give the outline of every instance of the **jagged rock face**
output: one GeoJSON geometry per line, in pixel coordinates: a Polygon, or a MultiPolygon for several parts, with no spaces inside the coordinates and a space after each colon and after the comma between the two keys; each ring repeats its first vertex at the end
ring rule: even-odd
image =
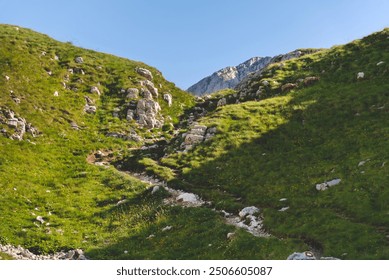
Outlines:
{"type": "Polygon", "coordinates": [[[250,73],[255,72],[267,66],[272,57],[254,57],[236,66],[224,68],[203,79],[197,83],[192,86],[188,88],[188,91],[196,95],[202,95],[214,92],[222,89],[235,87],[242,79],[250,73]]]}
{"type": "MultiPolygon", "coordinates": [[[[149,128],[161,128],[163,125],[163,121],[161,117],[159,116],[159,112],[161,109],[159,103],[150,99],[140,99],[137,104],[136,113],[138,117],[137,123],[142,126],[149,128]]],[[[127,115],[128,117],[128,112],[127,115]]]]}
{"type": "Polygon", "coordinates": [[[197,83],[188,88],[187,91],[195,95],[199,96],[218,91],[219,90],[229,88],[235,88],[239,84],[247,77],[251,74],[260,72],[267,66],[272,63],[279,62],[302,56],[306,53],[300,50],[296,50],[283,55],[279,55],[272,57],[254,57],[234,67],[228,67],[224,68],[201,80],[197,83]]]}

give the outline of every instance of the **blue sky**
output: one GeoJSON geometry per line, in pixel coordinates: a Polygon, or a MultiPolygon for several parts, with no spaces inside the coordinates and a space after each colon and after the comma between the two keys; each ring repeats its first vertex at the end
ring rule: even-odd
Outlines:
{"type": "Polygon", "coordinates": [[[305,47],[328,47],[349,42],[389,26],[389,0],[328,0],[324,1],[306,0],[283,1],[279,0],[135,0],[61,0],[0,0],[0,23],[14,24],[41,32],[61,41],[70,41],[79,46],[144,62],[161,70],[166,78],[184,89],[206,76],[223,67],[236,65],[254,56],[271,56],[305,47]]]}

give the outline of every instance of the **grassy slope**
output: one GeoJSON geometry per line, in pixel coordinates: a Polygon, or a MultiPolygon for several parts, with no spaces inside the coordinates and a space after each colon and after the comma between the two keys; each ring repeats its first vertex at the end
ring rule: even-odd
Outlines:
{"type": "MultiPolygon", "coordinates": [[[[168,108],[165,102],[160,100],[164,116],[170,115],[175,123],[185,109],[193,105],[193,97],[181,91],[163,79],[158,71],[144,64],[76,47],[55,41],[44,35],[22,28],[17,29],[13,26],[0,25],[0,47],[0,105],[11,109],[43,132],[37,139],[26,134],[26,138],[35,143],[14,141],[0,136],[0,224],[0,244],[21,245],[36,253],[45,253],[73,248],[83,248],[89,258],[108,259],[189,259],[258,258],[284,258],[284,255],[273,255],[273,249],[288,247],[288,251],[294,251],[293,243],[279,242],[273,239],[259,241],[252,247],[255,238],[241,231],[234,240],[228,241],[225,236],[235,228],[224,224],[222,218],[209,209],[182,209],[178,207],[164,206],[161,202],[164,195],[152,196],[146,190],[147,186],[135,179],[111,168],[105,169],[87,163],[86,158],[90,153],[99,149],[115,151],[112,157],[118,157],[139,144],[105,136],[108,131],[125,133],[134,128],[142,137],[151,138],[158,136],[171,137],[170,132],[140,130],[132,123],[125,122],[125,99],[123,94],[119,94],[121,88],[139,87],[137,81],[144,79],[135,73],[135,67],[144,67],[152,71],[155,85],[163,85],[159,93],[170,92],[173,96],[173,106],[168,108]],[[70,76],[69,87],[77,87],[78,91],[63,89],[61,84],[69,68],[82,68],[86,74],[76,73],[70,76]],[[96,115],[88,115],[83,112],[85,94],[94,99],[98,108],[96,115]],[[90,92],[90,87],[98,84],[102,94],[100,98],[90,92]],[[120,119],[112,117],[112,110],[117,107],[121,108],[120,119]],[[10,95],[11,90],[22,101],[16,105],[10,95]],[[84,129],[74,131],[69,124],[73,121],[84,129]],[[84,64],[76,64],[73,59],[78,56],[83,56],[84,64]],[[168,224],[174,227],[170,232],[161,232],[168,224]],[[42,224],[35,220],[37,216],[42,216],[46,223],[42,224]],[[117,201],[127,198],[127,203],[116,206],[117,201]],[[146,239],[150,234],[154,234],[156,238],[146,239]],[[53,96],[54,91],[60,92],[58,97],[53,96]],[[260,243],[265,246],[259,251],[260,243]],[[58,61],[53,59],[55,55],[59,57],[58,61]],[[11,79],[6,82],[5,75],[11,79]]],[[[1,128],[10,129],[2,124],[1,128]]]]}
{"type": "MultiPolygon", "coordinates": [[[[141,130],[125,120],[125,94],[120,94],[120,88],[139,87],[137,82],[144,79],[135,72],[135,67],[144,67],[150,69],[154,76],[154,84],[163,86],[158,90],[162,93],[170,92],[173,96],[173,105],[170,109],[160,96],[160,102],[164,116],[170,115],[175,123],[184,109],[192,104],[193,98],[165,80],[157,70],[141,63],[75,47],[71,45],[55,41],[46,36],[26,29],[5,25],[0,25],[0,106],[10,108],[18,115],[30,122],[42,132],[41,136],[34,138],[26,134],[25,138],[36,143],[14,141],[0,136],[0,224],[0,243],[20,244],[36,252],[48,252],[62,249],[80,247],[86,249],[105,245],[123,235],[128,236],[128,229],[121,224],[132,223],[130,230],[136,232],[137,228],[145,224],[157,210],[159,206],[153,204],[159,198],[145,199],[141,195],[146,186],[137,180],[119,173],[113,169],[106,169],[90,165],[85,161],[88,154],[99,149],[109,149],[117,151],[113,156],[137,144],[105,136],[107,131],[126,132],[133,128],[141,135],[147,138],[159,135],[170,137],[169,132],[141,130]],[[85,94],[95,100],[98,109],[96,115],[90,115],[83,112],[85,94]],[[70,76],[68,87],[78,87],[77,91],[64,89],[61,84],[68,72],[68,68],[82,68],[86,74],[76,73],[70,76]],[[129,210],[125,205],[115,208],[116,202],[125,198],[131,200],[134,205],[129,210]],[[90,93],[90,87],[98,84],[103,96],[90,93]],[[121,108],[121,119],[112,117],[112,110],[116,107],[121,108]],[[11,98],[10,90],[22,101],[17,105],[11,98]],[[84,64],[76,64],[73,59],[78,56],[83,56],[84,64]],[[76,122],[82,129],[78,131],[71,128],[70,121],[76,122]],[[35,218],[41,215],[48,224],[41,225],[35,218]],[[58,98],[53,95],[54,91],[60,92],[58,98]],[[5,75],[10,77],[9,81],[5,80],[5,75]],[[54,59],[55,54],[59,57],[58,61],[54,59]],[[48,75],[47,71],[52,71],[52,76],[48,75]]],[[[9,129],[5,124],[0,127],[9,129]]]]}
{"type": "MultiPolygon", "coordinates": [[[[387,166],[381,164],[388,159],[387,103],[389,90],[387,84],[387,31],[357,42],[286,63],[281,69],[272,68],[263,75],[272,82],[262,101],[230,105],[217,110],[200,121],[218,127],[219,131],[214,139],[186,154],[175,154],[161,160],[164,168],[145,158],[142,163],[172,177],[166,166],[176,168],[178,176],[169,184],[196,192],[213,201],[216,207],[234,211],[253,203],[264,210],[266,227],[277,237],[264,239],[254,237],[243,231],[238,231],[234,239],[226,240],[226,234],[236,229],[224,224],[220,216],[207,208],[195,209],[163,206],[160,202],[164,195],[151,196],[140,182],[111,168],[105,169],[87,164],[85,159],[90,152],[99,149],[115,149],[115,157],[126,153],[135,143],[104,137],[107,131],[127,132],[136,126],[125,121],[125,99],[119,93],[121,88],[137,87],[137,81],[143,79],[133,71],[138,66],[152,69],[155,84],[162,84],[161,92],[172,92],[174,106],[170,108],[161,100],[164,115],[169,114],[176,122],[185,108],[191,107],[192,99],[162,78],[158,71],[143,64],[63,44],[32,31],[1,25],[0,74],[10,76],[10,81],[0,78],[0,105],[9,107],[44,133],[38,138],[31,138],[36,144],[13,141],[0,136],[0,182],[0,243],[20,244],[40,253],[78,247],[85,249],[89,257],[104,259],[285,259],[290,252],[309,249],[309,245],[322,248],[324,254],[347,258],[388,258],[388,215],[387,166]],[[309,75],[320,75],[322,81],[311,87],[280,95],[277,85],[309,75]],[[69,67],[82,67],[86,74],[75,74],[69,85],[77,86],[79,91],[63,90],[60,84],[69,67]],[[338,177],[343,183],[326,192],[318,193],[314,184],[338,177]],[[97,101],[98,113],[91,116],[83,113],[84,95],[90,96],[97,101]],[[90,87],[100,81],[101,99],[89,93],[90,87]],[[36,215],[42,215],[49,225],[34,225],[36,215]],[[18,106],[9,96],[10,89],[23,100],[18,106]],[[122,108],[121,119],[112,118],[112,110],[116,107],[122,108]],[[70,128],[69,119],[85,128],[77,132],[70,128]],[[75,56],[83,56],[85,63],[80,66],[73,61],[75,56]],[[366,79],[356,82],[356,74],[365,71],[366,79]],[[276,211],[283,206],[291,206],[285,213],[276,211]],[[357,167],[359,161],[370,159],[363,167],[357,167]],[[117,207],[116,202],[125,198],[129,201],[117,207]],[[167,224],[173,227],[170,231],[161,231],[167,224]],[[379,60],[385,61],[385,65],[375,66],[379,60]],[[59,55],[59,61],[50,60],[55,55],[59,55]],[[52,96],[55,90],[59,90],[59,97],[52,96]],[[282,197],[288,198],[287,202],[279,202],[282,197]],[[52,70],[52,76],[47,75],[46,70],[52,70]],[[46,50],[46,57],[39,56],[46,50]],[[81,77],[84,83],[76,82],[81,77]],[[147,240],[152,233],[155,237],[147,240]]],[[[169,133],[136,130],[143,136],[163,135],[169,139],[169,133]]],[[[256,91],[260,81],[252,81],[250,90],[256,91]]]]}
{"type": "MultiPolygon", "coordinates": [[[[328,255],[353,259],[389,259],[389,244],[387,236],[389,232],[389,176],[387,163],[389,158],[389,120],[388,115],[389,101],[388,65],[389,29],[360,40],[287,62],[283,66],[277,65],[271,66],[261,79],[271,81],[261,101],[224,106],[201,120],[205,125],[217,127],[219,132],[214,139],[186,154],[174,154],[162,160],[162,164],[181,170],[180,179],[170,182],[176,186],[194,191],[215,202],[215,207],[236,211],[244,206],[255,205],[264,210],[266,228],[276,236],[288,239],[296,238],[328,255]],[[279,89],[282,84],[313,75],[321,77],[320,82],[309,87],[302,87],[283,95],[279,89]],[[314,185],[336,178],[340,178],[342,183],[324,192],[318,192],[314,185]],[[356,80],[359,71],[366,73],[363,80],[356,80]],[[291,207],[284,212],[277,211],[286,206],[291,207]],[[359,162],[368,160],[364,165],[358,166],[359,162]],[[280,198],[288,198],[282,203],[280,198]],[[386,62],[377,66],[380,61],[386,62]]],[[[262,80],[252,80],[249,89],[255,93],[262,80]]]]}

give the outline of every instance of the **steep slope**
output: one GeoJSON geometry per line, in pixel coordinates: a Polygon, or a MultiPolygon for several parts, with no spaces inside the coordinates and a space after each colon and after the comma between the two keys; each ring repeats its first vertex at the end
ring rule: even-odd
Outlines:
{"type": "Polygon", "coordinates": [[[258,73],[263,69],[270,64],[298,57],[316,51],[311,49],[301,49],[286,54],[280,55],[273,57],[254,57],[236,66],[224,68],[215,72],[211,75],[202,79],[198,82],[187,89],[187,91],[197,96],[201,96],[207,94],[219,91],[225,89],[232,89],[251,74],[258,73]]]}
{"type": "Polygon", "coordinates": [[[203,126],[216,132],[213,138],[203,138],[184,153],[176,153],[174,148],[169,156],[161,158],[159,164],[176,170],[177,177],[170,181],[169,185],[199,194],[205,199],[213,202],[213,207],[235,213],[248,206],[259,207],[267,232],[283,240],[297,240],[306,244],[297,250],[303,251],[309,248],[317,255],[333,256],[343,259],[389,259],[389,176],[387,163],[389,159],[389,124],[388,119],[389,85],[388,81],[389,65],[389,28],[360,40],[280,63],[272,64],[240,85],[237,90],[214,95],[206,99],[199,99],[198,110],[202,108],[208,111],[184,136],[185,142],[191,135],[199,135],[198,130],[203,126]]]}
{"type": "Polygon", "coordinates": [[[144,223],[155,199],[145,202],[141,195],[148,186],[136,179],[116,171],[100,162],[100,166],[88,164],[87,159],[106,155],[113,159],[128,149],[139,147],[145,143],[172,138],[174,128],[183,112],[193,104],[193,97],[164,79],[159,71],[142,63],[76,47],[68,43],[62,43],[30,30],[10,25],[0,25],[0,224],[0,244],[22,245],[37,253],[58,251],[62,249],[98,247],[126,233],[124,224],[133,223],[132,231],[144,223]],[[123,207],[116,207],[117,202],[124,199],[133,200],[133,208],[126,212],[123,207]]]}

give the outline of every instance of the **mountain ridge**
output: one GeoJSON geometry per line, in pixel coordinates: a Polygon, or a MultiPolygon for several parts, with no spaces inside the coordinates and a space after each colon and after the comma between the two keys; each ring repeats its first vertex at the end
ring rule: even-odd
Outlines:
{"type": "Polygon", "coordinates": [[[248,76],[259,72],[270,64],[299,57],[306,54],[320,50],[310,49],[298,49],[285,54],[276,55],[272,57],[268,56],[262,57],[253,57],[236,66],[230,66],[223,68],[204,78],[188,88],[187,91],[197,96],[208,94],[225,89],[233,89],[248,76]]]}

